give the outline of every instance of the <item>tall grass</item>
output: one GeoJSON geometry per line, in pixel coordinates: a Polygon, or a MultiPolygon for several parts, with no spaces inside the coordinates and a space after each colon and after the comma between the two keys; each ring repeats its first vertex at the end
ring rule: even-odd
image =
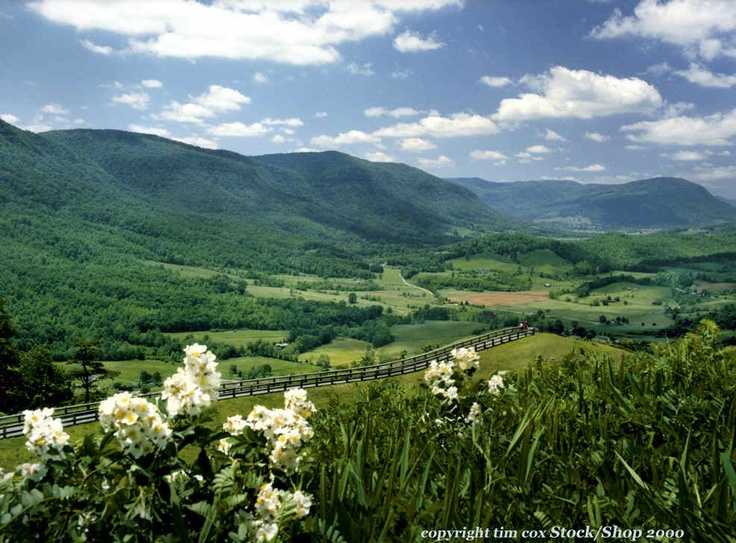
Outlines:
{"type": "Polygon", "coordinates": [[[507,386],[499,397],[488,393],[485,382],[473,383],[463,399],[451,407],[442,404],[426,390],[416,393],[392,384],[371,385],[356,404],[346,406],[336,400],[316,417],[315,469],[309,488],[318,498],[318,515],[347,541],[419,541],[423,530],[498,527],[550,530],[555,527],[599,529],[608,525],[643,531],[639,541],[651,541],[646,530],[682,530],[682,537],[667,541],[736,542],[736,479],[734,447],[736,432],[736,356],[715,346],[717,328],[706,321],[698,331],[672,344],[657,346],[653,354],[637,353],[617,361],[602,354],[572,353],[556,362],[542,360],[506,378],[507,386]],[[481,404],[483,419],[475,424],[465,421],[472,402],[481,404]]]}

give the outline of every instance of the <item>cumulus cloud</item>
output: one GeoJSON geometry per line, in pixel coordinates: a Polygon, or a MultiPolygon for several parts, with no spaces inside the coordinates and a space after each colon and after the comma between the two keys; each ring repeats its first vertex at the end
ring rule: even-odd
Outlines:
{"type": "Polygon", "coordinates": [[[619,78],[609,75],[601,75],[585,70],[573,70],[560,66],[554,66],[547,74],[525,77],[523,81],[540,92],[520,94],[518,98],[503,99],[493,119],[500,121],[522,121],[546,118],[574,118],[587,119],[624,113],[641,113],[650,112],[661,106],[662,99],[658,91],[650,84],[638,78],[619,78]]]}
{"type": "Polygon", "coordinates": [[[170,139],[191,145],[211,149],[218,149],[219,147],[216,141],[204,138],[200,136],[196,136],[180,137],[175,137],[170,139]]]}
{"type": "Polygon", "coordinates": [[[569,167],[558,167],[554,169],[557,171],[561,171],[584,172],[599,172],[604,171],[607,169],[602,165],[598,163],[583,167],[567,166],[569,167]]]}
{"type": "Polygon", "coordinates": [[[454,165],[454,161],[450,158],[444,155],[440,155],[437,159],[422,158],[418,159],[418,162],[422,168],[432,169],[436,169],[450,167],[454,165]]]}
{"type": "Polygon", "coordinates": [[[527,147],[526,152],[536,154],[543,154],[551,152],[551,149],[543,145],[534,145],[534,146],[527,147]]]}
{"type": "Polygon", "coordinates": [[[544,139],[548,141],[567,141],[566,138],[565,138],[556,132],[548,128],[547,128],[545,133],[544,135],[544,139]]]}
{"type": "Polygon", "coordinates": [[[410,107],[401,107],[389,110],[383,107],[372,107],[364,110],[364,115],[368,117],[390,116],[396,118],[407,116],[412,116],[420,114],[420,112],[410,107]]]}
{"type": "Polygon", "coordinates": [[[14,115],[10,114],[0,114],[0,119],[10,124],[16,125],[20,122],[20,118],[14,115]]]}
{"type": "Polygon", "coordinates": [[[607,39],[631,36],[654,39],[682,47],[688,56],[699,56],[706,60],[711,60],[719,56],[736,56],[736,50],[729,39],[728,33],[736,31],[736,3],[731,0],[673,0],[661,2],[657,0],[642,0],[635,8],[632,15],[626,17],[618,8],[606,22],[592,30],[591,37],[598,39],[607,39]]]}
{"type": "Polygon", "coordinates": [[[159,88],[163,87],[163,83],[161,81],[154,79],[147,79],[141,81],[141,85],[145,88],[159,88]]]}
{"type": "Polygon", "coordinates": [[[706,87],[721,88],[729,88],[736,85],[736,75],[717,74],[713,73],[699,64],[690,63],[688,70],[684,70],[674,71],[675,74],[684,78],[690,82],[696,84],[706,87]]]}
{"type": "Polygon", "coordinates": [[[81,40],[81,45],[88,50],[94,53],[105,55],[109,55],[113,53],[113,48],[108,46],[103,46],[95,44],[89,40],[81,40]]]}
{"type": "Polygon", "coordinates": [[[584,136],[585,138],[595,142],[602,143],[607,141],[610,139],[609,137],[599,133],[595,132],[586,132],[584,136]]]}
{"type": "Polygon", "coordinates": [[[49,114],[63,116],[69,113],[68,109],[58,104],[54,103],[49,103],[42,107],[40,111],[45,114],[49,114]]]}
{"type": "Polygon", "coordinates": [[[444,44],[436,39],[436,36],[423,37],[420,33],[407,30],[396,37],[393,42],[394,48],[403,53],[428,51],[442,48],[444,44]]]}
{"type": "Polygon", "coordinates": [[[480,80],[481,83],[487,86],[497,88],[506,86],[512,84],[512,80],[510,78],[502,76],[483,76],[480,80]]]}
{"type": "Polygon", "coordinates": [[[298,118],[277,119],[267,118],[261,121],[262,124],[272,126],[282,126],[294,128],[300,127],[304,124],[302,120],[298,118]]]}
{"type": "Polygon", "coordinates": [[[272,129],[258,122],[248,125],[241,122],[233,122],[231,123],[225,123],[210,127],[206,130],[208,134],[218,137],[250,137],[261,136],[269,133],[272,129]]]}
{"type": "Polygon", "coordinates": [[[370,76],[375,75],[375,71],[373,69],[373,64],[370,62],[362,64],[354,63],[355,62],[348,64],[347,68],[349,72],[355,75],[370,76]]]}
{"type": "Polygon", "coordinates": [[[112,103],[116,103],[127,105],[135,109],[142,110],[147,108],[149,103],[150,97],[146,92],[131,92],[115,96],[112,99],[112,103]]]}
{"type": "Polygon", "coordinates": [[[158,115],[160,119],[179,122],[201,123],[222,113],[232,111],[237,111],[241,109],[241,104],[249,104],[251,99],[236,90],[216,85],[210,85],[208,91],[199,96],[192,98],[190,102],[183,104],[173,100],[166,109],[158,115]]]}
{"type": "Polygon", "coordinates": [[[473,150],[470,154],[471,158],[479,160],[506,160],[508,157],[499,151],[491,150],[473,150]]]}
{"type": "Polygon", "coordinates": [[[702,117],[676,116],[654,121],[644,121],[623,126],[620,130],[631,133],[626,137],[631,141],[638,143],[652,143],[678,145],[724,146],[733,143],[729,140],[736,135],[736,108],[727,113],[718,113],[713,115],[702,117]]]}
{"type": "Polygon", "coordinates": [[[310,144],[323,148],[334,148],[347,145],[362,143],[380,143],[380,138],[364,132],[356,130],[351,130],[334,137],[332,137],[325,135],[315,137],[310,140],[310,144]]]}
{"type": "Polygon", "coordinates": [[[363,156],[368,160],[374,162],[396,162],[395,157],[386,154],[380,151],[370,152],[363,156]]]}
{"type": "Polygon", "coordinates": [[[162,137],[170,138],[171,136],[170,132],[167,129],[159,127],[147,126],[136,124],[129,124],[127,129],[133,132],[156,135],[162,137]]]}
{"type": "Polygon", "coordinates": [[[706,157],[706,155],[702,153],[697,151],[692,151],[684,150],[676,153],[672,155],[673,160],[686,161],[695,161],[704,160],[706,157]]]}
{"type": "Polygon", "coordinates": [[[389,127],[382,128],[374,132],[375,136],[404,138],[419,137],[431,137],[440,138],[495,134],[500,130],[490,118],[474,114],[456,113],[447,118],[437,114],[432,114],[414,123],[399,123],[389,127]]]}
{"type": "Polygon", "coordinates": [[[435,144],[427,140],[420,138],[406,138],[401,141],[400,146],[402,150],[412,152],[421,152],[438,148],[435,144]]]}

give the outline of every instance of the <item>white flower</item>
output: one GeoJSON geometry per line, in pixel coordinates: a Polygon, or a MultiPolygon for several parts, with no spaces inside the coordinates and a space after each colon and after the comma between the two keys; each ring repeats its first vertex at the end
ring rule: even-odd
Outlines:
{"type": "Polygon", "coordinates": [[[496,374],[489,380],[488,385],[488,389],[491,394],[498,395],[500,394],[500,389],[505,387],[503,379],[501,375],[496,374]]]}
{"type": "Polygon", "coordinates": [[[247,425],[246,421],[245,421],[240,414],[228,417],[227,421],[223,424],[223,430],[229,433],[234,436],[242,434],[243,431],[247,425]]]}
{"type": "Polygon", "coordinates": [[[20,471],[20,473],[23,478],[28,479],[35,481],[39,481],[47,474],[48,470],[47,466],[44,463],[39,462],[35,463],[24,463],[15,468],[20,471]]]}
{"type": "Polygon", "coordinates": [[[296,504],[296,510],[295,515],[297,519],[306,517],[309,513],[312,504],[310,495],[302,493],[301,491],[296,491],[291,497],[296,504]]]}
{"type": "Polygon", "coordinates": [[[161,449],[165,447],[171,436],[172,432],[167,423],[163,421],[157,407],[143,398],[133,397],[128,391],[109,397],[99,405],[99,420],[104,432],[114,431],[116,437],[126,452],[137,458],[151,453],[157,448],[161,449]]]}
{"type": "Polygon", "coordinates": [[[212,401],[217,399],[217,393],[220,386],[221,374],[216,370],[217,366],[215,355],[207,350],[207,346],[196,344],[185,347],[184,367],[178,369],[174,375],[166,379],[161,397],[167,400],[167,411],[170,416],[199,414],[203,408],[209,407],[212,401]]]}
{"type": "Polygon", "coordinates": [[[455,348],[451,353],[460,370],[467,373],[472,369],[479,369],[479,364],[480,356],[473,348],[455,348]]]}
{"type": "Polygon", "coordinates": [[[480,405],[476,402],[474,402],[471,407],[467,416],[465,420],[472,423],[479,421],[481,416],[482,412],[480,405]]]}
{"type": "Polygon", "coordinates": [[[24,416],[24,433],[27,438],[26,447],[30,452],[35,452],[42,461],[65,458],[63,448],[69,439],[69,435],[64,432],[61,420],[52,418],[53,408],[46,408],[38,410],[27,410],[23,412],[24,416]]]}

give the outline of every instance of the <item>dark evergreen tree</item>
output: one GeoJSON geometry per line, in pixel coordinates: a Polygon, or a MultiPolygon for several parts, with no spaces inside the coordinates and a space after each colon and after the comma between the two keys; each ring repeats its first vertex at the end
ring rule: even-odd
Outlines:
{"type": "Polygon", "coordinates": [[[19,352],[14,342],[19,334],[12,322],[11,318],[4,308],[4,301],[0,299],[0,412],[6,413],[10,414],[18,410],[19,405],[18,396],[19,380],[20,376],[18,369],[19,361],[19,352]]]}

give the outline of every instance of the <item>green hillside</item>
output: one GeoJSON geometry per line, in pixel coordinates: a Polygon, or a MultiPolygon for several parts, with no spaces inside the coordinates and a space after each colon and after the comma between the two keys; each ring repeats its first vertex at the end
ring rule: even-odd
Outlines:
{"type": "Polygon", "coordinates": [[[502,211],[518,219],[560,228],[588,230],[624,230],[703,226],[712,224],[736,222],[736,208],[711,194],[703,186],[678,178],[661,177],[620,184],[583,184],[570,181],[529,181],[509,183],[495,183],[476,178],[452,180],[473,191],[491,208],[502,211]]]}

